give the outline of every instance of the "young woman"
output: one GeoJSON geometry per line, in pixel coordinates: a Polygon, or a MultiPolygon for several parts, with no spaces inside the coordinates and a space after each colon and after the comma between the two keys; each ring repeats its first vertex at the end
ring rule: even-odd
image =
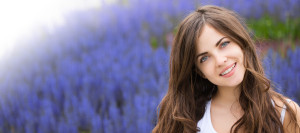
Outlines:
{"type": "Polygon", "coordinates": [[[179,26],[172,48],[170,63],[170,75],[168,92],[161,102],[157,125],[152,132],[163,133],[179,133],[183,132],[192,133],[198,132],[203,133],[238,133],[285,133],[300,133],[300,110],[298,105],[294,102],[274,91],[270,86],[270,81],[265,77],[262,65],[257,55],[254,42],[249,34],[247,27],[239,16],[233,12],[224,8],[213,6],[203,6],[198,9],[186,17],[179,26]]]}

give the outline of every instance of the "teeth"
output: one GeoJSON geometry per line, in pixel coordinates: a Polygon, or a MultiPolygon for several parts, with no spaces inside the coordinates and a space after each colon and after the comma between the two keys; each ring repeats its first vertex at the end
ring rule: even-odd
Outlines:
{"type": "Polygon", "coordinates": [[[222,76],[228,73],[234,68],[236,64],[235,64],[220,75],[222,75],[222,76]]]}

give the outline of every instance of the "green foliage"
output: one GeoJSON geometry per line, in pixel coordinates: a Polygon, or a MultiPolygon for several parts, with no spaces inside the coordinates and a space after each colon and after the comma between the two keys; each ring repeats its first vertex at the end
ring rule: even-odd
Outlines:
{"type": "Polygon", "coordinates": [[[85,130],[79,129],[79,133],[91,133],[91,131],[89,130],[85,130]]]}
{"type": "Polygon", "coordinates": [[[249,20],[247,20],[249,28],[253,31],[256,37],[260,39],[275,40],[282,40],[295,41],[299,39],[300,37],[300,18],[290,19],[286,19],[285,21],[281,21],[273,18],[269,16],[265,16],[257,20],[253,19],[249,20]]]}
{"type": "Polygon", "coordinates": [[[151,44],[152,48],[157,48],[158,46],[158,42],[156,38],[155,37],[151,37],[151,44]]]}

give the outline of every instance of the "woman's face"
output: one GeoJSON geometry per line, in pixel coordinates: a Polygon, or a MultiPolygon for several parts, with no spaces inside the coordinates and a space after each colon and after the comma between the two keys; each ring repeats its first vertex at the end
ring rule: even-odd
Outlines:
{"type": "Polygon", "coordinates": [[[242,50],[239,45],[217,31],[212,27],[208,25],[204,25],[201,35],[198,39],[198,43],[196,47],[197,49],[196,56],[197,54],[197,60],[196,64],[199,70],[203,73],[203,77],[208,79],[211,82],[219,87],[236,87],[243,81],[244,75],[246,70],[243,64],[244,55],[242,50]]]}

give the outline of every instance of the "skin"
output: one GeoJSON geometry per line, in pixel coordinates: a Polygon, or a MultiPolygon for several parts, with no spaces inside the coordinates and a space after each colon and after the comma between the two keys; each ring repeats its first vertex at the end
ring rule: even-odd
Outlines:
{"type": "MultiPolygon", "coordinates": [[[[283,124],[284,129],[286,133],[300,133],[300,128],[298,127],[299,128],[292,127],[294,126],[289,125],[289,122],[291,119],[290,115],[287,113],[286,112],[283,124]]],[[[296,116],[298,125],[300,125],[300,108],[298,104],[296,102],[292,101],[288,104],[292,107],[292,110],[296,112],[296,116]]],[[[279,98],[273,97],[274,101],[278,106],[274,106],[276,107],[274,108],[280,112],[282,111],[283,103],[283,102],[278,99],[279,98]]],[[[277,115],[280,117],[280,114],[277,115]]]]}
{"type": "Polygon", "coordinates": [[[205,25],[201,34],[198,40],[197,49],[197,55],[207,52],[208,53],[201,56],[198,56],[197,61],[197,66],[203,74],[205,78],[206,78],[221,89],[222,88],[226,89],[227,88],[237,88],[242,81],[245,73],[245,68],[243,64],[243,52],[239,46],[239,45],[232,41],[227,37],[216,31],[215,29],[208,25],[205,25]],[[220,76],[221,72],[226,68],[234,64],[237,63],[235,73],[230,77],[220,76]],[[216,48],[216,43],[220,40],[221,41],[216,48]]]}
{"type": "MultiPolygon", "coordinates": [[[[237,43],[234,42],[227,37],[220,33],[211,26],[206,24],[204,26],[197,43],[196,50],[197,48],[197,59],[196,66],[201,72],[202,77],[207,79],[218,87],[218,91],[216,95],[212,98],[211,107],[211,121],[214,128],[218,133],[229,133],[231,128],[236,121],[243,115],[243,111],[240,106],[238,102],[240,91],[239,85],[243,80],[246,70],[243,64],[244,62],[244,55],[242,50],[237,43]],[[236,63],[235,69],[233,74],[229,77],[225,77],[220,75],[222,72],[235,63],[236,63]]],[[[299,133],[298,129],[293,128],[287,124],[290,120],[290,116],[286,113],[283,126],[286,132],[295,132],[299,133]]],[[[300,108],[293,100],[290,104],[292,108],[296,113],[299,125],[300,115],[300,108]]],[[[282,107],[283,103],[279,99],[273,98],[278,105],[282,107]]],[[[278,107],[274,107],[281,113],[282,108],[278,107]]],[[[280,114],[277,115],[280,117],[280,114]]]]}
{"type": "Polygon", "coordinates": [[[243,114],[243,112],[238,102],[238,98],[240,93],[239,84],[243,81],[244,75],[246,70],[243,64],[244,55],[242,50],[239,45],[234,42],[227,37],[223,35],[210,26],[205,24],[198,40],[197,47],[197,55],[198,55],[196,64],[198,68],[202,73],[203,77],[207,79],[218,87],[218,91],[215,97],[213,97],[211,107],[211,118],[214,129],[219,133],[225,132],[229,132],[232,126],[243,114]],[[236,63],[233,74],[229,77],[221,76],[220,74],[229,67],[236,63]]]}

